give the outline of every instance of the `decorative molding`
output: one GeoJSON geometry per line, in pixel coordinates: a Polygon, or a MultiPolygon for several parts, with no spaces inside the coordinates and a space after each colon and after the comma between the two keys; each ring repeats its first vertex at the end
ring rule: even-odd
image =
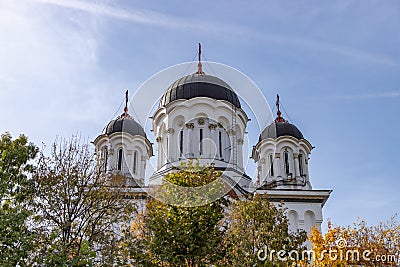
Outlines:
{"type": "Polygon", "coordinates": [[[217,124],[219,128],[224,128],[222,124],[219,122],[217,124]]]}
{"type": "Polygon", "coordinates": [[[162,136],[161,138],[160,136],[156,138],[156,142],[160,143],[162,140],[162,136]]]}
{"type": "Polygon", "coordinates": [[[237,141],[239,145],[243,145],[244,144],[244,140],[241,138],[240,137],[237,141]]]}
{"type": "Polygon", "coordinates": [[[209,124],[209,126],[208,126],[210,130],[216,130],[216,129],[218,125],[216,124],[209,124]]]}
{"type": "Polygon", "coordinates": [[[175,130],[172,128],[168,128],[166,132],[169,134],[173,134],[175,130]]]}
{"type": "Polygon", "coordinates": [[[228,132],[228,135],[236,135],[236,131],[232,129],[230,129],[226,132],[228,132]]]}
{"type": "Polygon", "coordinates": [[[260,163],[265,164],[266,163],[266,159],[265,158],[261,158],[260,161],[260,163]]]}
{"type": "Polygon", "coordinates": [[[280,153],[275,153],[275,158],[280,158],[280,153]]]}
{"type": "Polygon", "coordinates": [[[204,125],[205,123],[205,119],[203,118],[199,118],[197,121],[199,125],[204,125]]]}
{"type": "Polygon", "coordinates": [[[194,129],[194,123],[186,123],[186,127],[189,129],[194,129]]]}
{"type": "Polygon", "coordinates": [[[298,153],[293,153],[293,156],[295,159],[298,158],[299,153],[298,155],[298,153]]]}

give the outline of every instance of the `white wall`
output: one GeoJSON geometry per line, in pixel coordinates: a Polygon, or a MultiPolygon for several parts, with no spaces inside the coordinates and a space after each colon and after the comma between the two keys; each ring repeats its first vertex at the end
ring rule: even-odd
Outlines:
{"type": "Polygon", "coordinates": [[[161,168],[168,162],[174,162],[189,158],[196,158],[205,159],[209,158],[211,162],[216,159],[235,164],[241,169],[243,169],[243,155],[242,150],[244,135],[247,123],[247,117],[243,110],[239,109],[234,109],[230,103],[205,97],[197,97],[189,100],[177,100],[167,105],[167,107],[159,107],[153,116],[153,131],[156,137],[157,143],[158,163],[157,169],[161,168]],[[231,143],[233,143],[234,137],[236,141],[237,162],[233,162],[232,150],[231,143]],[[180,153],[180,131],[183,131],[184,140],[183,145],[183,154],[180,153]],[[222,140],[222,157],[219,153],[219,132],[221,132],[222,140]],[[200,155],[200,128],[203,132],[203,141],[202,152],[200,155]],[[237,121],[235,127],[232,127],[233,121],[237,121]]]}

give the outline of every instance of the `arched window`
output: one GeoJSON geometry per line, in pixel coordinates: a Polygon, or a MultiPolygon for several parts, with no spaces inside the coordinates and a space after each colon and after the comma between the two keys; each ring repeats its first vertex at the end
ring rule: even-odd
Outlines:
{"type": "Polygon", "coordinates": [[[312,234],[311,233],[312,228],[315,226],[315,215],[313,211],[308,210],[308,211],[305,212],[304,217],[304,223],[305,229],[308,234],[312,234]]]}
{"type": "Polygon", "coordinates": [[[290,170],[289,157],[289,153],[287,149],[285,149],[284,154],[284,169],[287,176],[291,175],[290,174],[290,170]]]}
{"type": "Polygon", "coordinates": [[[169,139],[167,135],[166,140],[166,152],[167,160],[168,162],[169,154],[169,139]]]}
{"type": "Polygon", "coordinates": [[[302,153],[300,153],[298,157],[299,162],[299,166],[300,176],[305,176],[304,163],[304,157],[302,153]]]}
{"type": "Polygon", "coordinates": [[[107,171],[108,155],[108,150],[106,146],[102,148],[101,157],[102,162],[103,166],[102,165],[103,169],[102,167],[103,172],[106,172],[107,171]]]}
{"type": "Polygon", "coordinates": [[[184,134],[182,129],[180,132],[179,146],[180,152],[180,156],[184,155],[183,154],[183,141],[184,143],[183,136],[184,138],[183,134],[184,134]]]}
{"type": "Polygon", "coordinates": [[[133,157],[133,173],[135,174],[137,173],[138,165],[138,153],[135,149],[133,157]]]}
{"type": "Polygon", "coordinates": [[[272,177],[274,176],[274,172],[273,159],[273,155],[271,154],[269,154],[269,168],[270,176],[272,177]]]}
{"type": "Polygon", "coordinates": [[[199,129],[199,155],[202,156],[203,154],[203,129],[199,129]]]}
{"type": "Polygon", "coordinates": [[[117,170],[121,171],[122,169],[123,152],[123,150],[121,147],[118,151],[117,166],[117,170]]]}
{"type": "Polygon", "coordinates": [[[299,224],[298,221],[298,213],[294,210],[290,210],[288,213],[289,226],[289,230],[293,231],[291,232],[296,232],[298,229],[299,224]]]}
{"type": "Polygon", "coordinates": [[[219,145],[219,157],[222,158],[222,133],[223,132],[219,131],[219,138],[218,136],[219,140],[218,141],[220,142],[218,143],[219,145]]]}

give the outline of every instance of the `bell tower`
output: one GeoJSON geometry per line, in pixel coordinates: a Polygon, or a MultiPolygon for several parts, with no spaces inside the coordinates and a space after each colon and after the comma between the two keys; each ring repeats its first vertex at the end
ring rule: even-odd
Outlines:
{"type": "Polygon", "coordinates": [[[271,202],[277,205],[283,201],[286,208],[291,230],[303,229],[310,233],[313,226],[320,227],[323,220],[322,209],[332,190],[313,190],[310,180],[309,165],[310,154],[313,147],[296,126],[282,117],[280,107],[281,105],[279,95],[277,95],[276,105],[277,111],[277,115],[274,121],[261,132],[258,143],[253,148],[252,157],[257,165],[258,174],[256,184],[257,188],[256,193],[261,194],[271,202]]]}
{"type": "Polygon", "coordinates": [[[127,177],[126,184],[128,186],[143,186],[145,177],[146,169],[148,161],[153,154],[152,145],[148,139],[142,126],[134,120],[128,112],[128,91],[126,91],[125,98],[125,106],[122,114],[108,123],[101,134],[94,140],[95,149],[102,171],[107,174],[114,173],[119,173],[127,177]]]}

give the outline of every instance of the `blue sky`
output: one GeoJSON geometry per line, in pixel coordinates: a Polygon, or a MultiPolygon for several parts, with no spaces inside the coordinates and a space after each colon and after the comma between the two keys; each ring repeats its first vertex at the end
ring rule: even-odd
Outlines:
{"type": "Polygon", "coordinates": [[[274,104],[276,92],[280,94],[282,103],[292,122],[300,128],[307,139],[316,147],[312,152],[310,164],[311,180],[314,188],[335,190],[324,208],[324,216],[339,224],[349,224],[361,217],[372,223],[387,219],[400,209],[399,149],[400,81],[400,2],[394,1],[113,1],[42,0],[18,1],[0,0],[0,133],[8,131],[14,136],[24,132],[36,145],[52,143],[57,136],[67,137],[78,133],[92,141],[115,113],[123,98],[125,89],[134,91],[153,74],[172,65],[193,60],[199,41],[203,46],[203,54],[207,60],[227,64],[246,74],[260,87],[270,104],[274,104]]]}

